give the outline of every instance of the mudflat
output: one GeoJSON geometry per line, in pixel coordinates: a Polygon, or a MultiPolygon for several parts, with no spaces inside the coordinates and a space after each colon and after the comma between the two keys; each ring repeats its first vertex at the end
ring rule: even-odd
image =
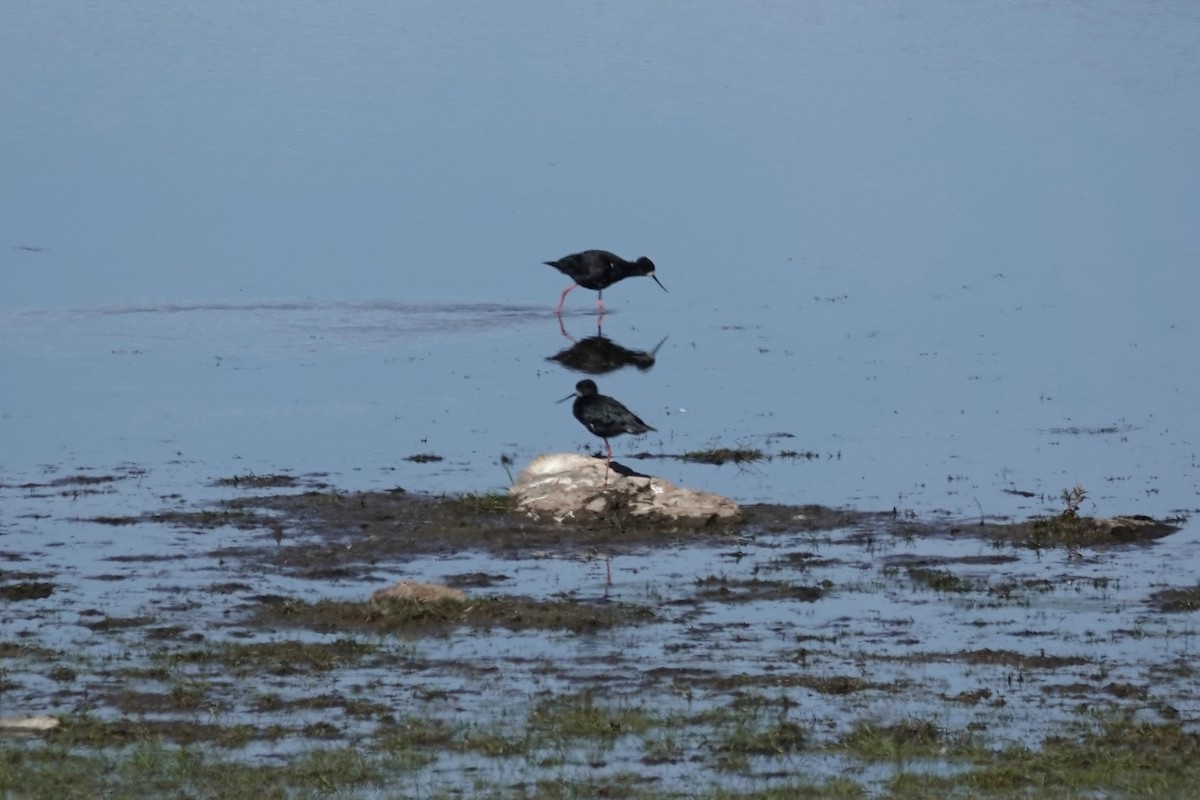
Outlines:
{"type": "Polygon", "coordinates": [[[403,491],[342,492],[317,476],[247,475],[222,480],[238,496],[192,507],[181,498],[136,514],[68,517],[80,495],[137,478],[118,474],[18,487],[71,525],[109,536],[105,556],[83,577],[55,567],[64,550],[51,542],[31,553],[4,552],[3,717],[56,717],[53,730],[5,738],[2,790],[36,798],[62,791],[150,796],[168,786],[209,786],[209,796],[319,795],[335,787],[342,796],[636,797],[962,796],[1182,796],[1200,784],[1193,646],[1200,585],[1171,577],[1196,536],[1178,520],[1084,518],[1068,501],[1059,515],[1020,521],[926,519],[887,511],[748,505],[735,523],[663,525],[615,512],[580,524],[516,514],[505,495],[428,496],[403,491]],[[372,598],[399,579],[457,589],[444,600],[372,598]]]}

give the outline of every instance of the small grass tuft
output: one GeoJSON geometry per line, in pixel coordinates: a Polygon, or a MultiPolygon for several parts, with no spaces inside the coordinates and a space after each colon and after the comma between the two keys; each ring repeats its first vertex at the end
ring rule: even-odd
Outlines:
{"type": "Polygon", "coordinates": [[[972,581],[958,576],[947,570],[930,569],[923,567],[908,567],[907,572],[908,576],[914,585],[924,587],[937,592],[947,592],[964,593],[974,591],[978,588],[972,581]]]}
{"type": "Polygon", "coordinates": [[[1060,495],[1065,507],[1061,515],[1064,519],[1073,519],[1078,517],[1080,508],[1087,495],[1086,491],[1080,484],[1076,484],[1073,488],[1062,490],[1060,495]]]}
{"type": "Polygon", "coordinates": [[[54,590],[54,584],[46,582],[33,581],[12,583],[0,586],[0,598],[10,602],[29,600],[43,599],[50,596],[54,590]]]}
{"type": "Polygon", "coordinates": [[[209,662],[219,664],[236,676],[263,673],[280,676],[309,672],[322,673],[360,663],[364,657],[377,653],[379,648],[346,637],[333,642],[319,643],[288,640],[254,643],[225,643],[206,649],[196,649],[174,652],[165,657],[171,662],[196,664],[209,662]]]}
{"type": "Polygon", "coordinates": [[[639,707],[597,702],[595,691],[589,689],[574,694],[554,696],[540,703],[531,710],[527,724],[531,730],[563,737],[611,739],[619,735],[644,733],[653,723],[653,718],[639,707]]]}
{"type": "Polygon", "coordinates": [[[311,603],[295,600],[268,603],[261,608],[255,620],[257,624],[281,624],[329,632],[353,629],[375,633],[434,632],[458,625],[481,628],[502,627],[514,630],[531,629],[564,629],[579,633],[644,622],[656,618],[648,607],[625,604],[594,605],[572,600],[539,601],[521,597],[494,597],[461,601],[449,599],[431,603],[410,600],[390,599],[362,602],[323,600],[311,603]]]}
{"type": "Polygon", "coordinates": [[[704,599],[731,602],[773,600],[797,600],[812,602],[819,599],[824,595],[822,589],[815,586],[798,585],[788,581],[765,580],[756,578],[746,579],[734,579],[724,576],[711,575],[697,580],[698,596],[704,599]]]}
{"type": "Polygon", "coordinates": [[[505,493],[468,493],[442,498],[448,512],[462,514],[481,514],[485,515],[502,514],[509,512],[512,507],[511,498],[505,493]]]}
{"type": "Polygon", "coordinates": [[[289,488],[298,485],[297,479],[293,476],[285,474],[275,474],[259,475],[251,472],[243,475],[236,475],[215,480],[213,485],[223,487],[247,488],[252,489],[275,488],[289,488]]]}
{"type": "Polygon", "coordinates": [[[1161,612],[1188,612],[1200,610],[1200,585],[1188,588],[1176,588],[1163,590],[1153,593],[1150,598],[1150,602],[1161,612]]]}
{"type": "Polygon", "coordinates": [[[941,731],[937,725],[927,720],[912,719],[889,725],[878,725],[868,722],[860,722],[843,739],[842,744],[863,760],[889,760],[899,757],[931,757],[941,755],[943,740],[941,731]]]}
{"type": "Polygon", "coordinates": [[[806,731],[798,724],[787,720],[783,720],[771,725],[761,727],[753,722],[738,725],[717,745],[719,751],[741,755],[779,756],[799,752],[805,749],[808,739],[806,731]]]}
{"type": "Polygon", "coordinates": [[[1158,520],[1141,515],[1120,516],[1112,518],[1095,518],[1083,516],[1071,516],[1065,513],[1055,516],[1034,519],[1028,522],[989,528],[989,532],[1001,540],[1008,540],[1019,546],[1037,549],[1094,547],[1122,543],[1150,542],[1168,535],[1179,529],[1179,522],[1170,520],[1158,520]]]}

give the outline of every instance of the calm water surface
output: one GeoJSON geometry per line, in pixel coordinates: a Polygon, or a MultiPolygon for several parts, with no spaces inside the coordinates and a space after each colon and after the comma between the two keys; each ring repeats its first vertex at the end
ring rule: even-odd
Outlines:
{"type": "Polygon", "coordinates": [[[1062,488],[1084,485],[1089,513],[1172,513],[1197,508],[1200,479],[1195,408],[1200,197],[1200,17],[1192,3],[973,4],[807,3],[746,10],[719,4],[608,4],[582,9],[482,4],[206,4],[203,9],[135,3],[105,10],[49,1],[12,8],[0,37],[0,149],[0,372],[0,483],[136,464],[159,491],[198,495],[213,478],[249,472],[324,472],[340,487],[396,486],[433,491],[492,491],[508,486],[502,455],[522,465],[539,452],[598,447],[557,400],[583,375],[547,359],[596,332],[594,293],[573,291],[561,327],[551,311],[568,280],[539,262],[592,246],[654,258],[668,293],[639,278],[610,288],[603,334],[630,351],[657,350],[655,365],[594,376],[659,431],[641,441],[617,440],[618,457],[745,444],[775,457],[742,470],[643,460],[633,466],[748,501],[773,501],[1018,517],[1056,509],[1062,488]],[[404,460],[418,452],[443,456],[433,465],[404,460]]]}
{"type": "MultiPolygon", "coordinates": [[[[1200,505],[1196,298],[1200,296],[1200,12],[1193,2],[653,4],[330,3],[79,4],[51,0],[8,7],[0,34],[0,555],[26,572],[56,576],[51,599],[6,605],[0,635],[102,657],[111,642],[85,626],[87,609],[173,620],[206,636],[240,598],[215,598],[206,612],[177,598],[229,578],[216,550],[246,535],[81,521],[206,502],[232,492],[213,481],[247,473],[318,474],[334,487],[483,492],[500,490],[536,454],[600,446],[556,401],[587,375],[659,430],[641,440],[615,439],[617,458],[635,468],[747,502],[814,503],[972,518],[1057,512],[1062,489],[1082,484],[1085,514],[1192,514],[1200,505]],[[668,293],[640,278],[610,288],[602,333],[618,346],[655,357],[608,371],[579,372],[552,358],[597,334],[594,293],[572,291],[561,322],[552,311],[568,280],[540,262],[593,246],[653,258],[668,293]],[[740,469],[632,459],[636,453],[674,454],[712,446],[758,446],[772,459],[740,469]],[[92,494],[56,479],[116,476],[92,494]]],[[[698,636],[692,618],[612,639],[461,635],[423,644],[438,660],[503,660],[511,650],[556,664],[566,688],[618,650],[637,664],[617,677],[637,684],[640,669],[675,662],[755,674],[795,656],[776,649],[814,631],[840,642],[814,668],[847,675],[859,669],[841,636],[887,654],[975,648],[1082,651],[1111,665],[1113,677],[1168,690],[1185,723],[1196,721],[1194,690],[1157,677],[1153,664],[1188,658],[1192,624],[1151,616],[1143,601],[1157,588],[1194,583],[1195,525],[1151,548],[1103,551],[1077,563],[1020,552],[1002,569],[1048,590],[1016,605],[927,603],[891,589],[905,558],[991,555],[984,541],[932,541],[874,550],[844,539],[742,541],[737,558],[705,546],[617,558],[615,599],[651,603],[694,592],[696,576],[773,570],[836,587],[818,604],[760,604],[736,611],[753,626],[735,638],[720,634],[725,606],[706,608],[713,637],[698,636]],[[796,576],[772,560],[793,547],[812,548],[828,565],[796,576]]],[[[407,564],[408,576],[436,579],[471,570],[511,573],[531,596],[602,592],[602,562],[552,558],[516,563],[465,553],[407,564]]],[[[914,676],[926,695],[872,701],[882,718],[916,718],[958,691],[1003,684],[1004,669],[930,663],[914,676]]],[[[1071,694],[1054,704],[1035,684],[1007,691],[1010,711],[971,710],[999,735],[1034,739],[1077,712],[1071,694]]],[[[33,666],[11,663],[3,712],[82,712],[33,666]]],[[[526,667],[481,688],[471,671],[426,676],[498,698],[527,698],[549,680],[526,667]]],[[[255,591],[360,598],[368,588],[263,574],[255,591]]],[[[845,723],[856,711],[815,695],[805,713],[845,723]]],[[[379,683],[407,699],[412,689],[391,673],[379,683]]],[[[972,578],[1000,580],[990,564],[972,578]]]]}

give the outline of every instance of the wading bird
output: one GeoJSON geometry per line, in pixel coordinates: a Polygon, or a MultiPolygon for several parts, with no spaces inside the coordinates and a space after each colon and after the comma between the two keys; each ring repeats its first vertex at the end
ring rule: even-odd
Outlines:
{"type": "Polygon", "coordinates": [[[602,295],[604,289],[625,278],[633,276],[649,276],[666,292],[665,288],[655,275],[655,266],[649,258],[643,256],[632,262],[626,261],[610,252],[602,250],[588,250],[566,256],[556,261],[542,262],[553,267],[573,279],[574,283],[563,291],[555,313],[560,314],[566,296],[574,287],[579,286],[599,292],[598,305],[602,316],[605,311],[602,295]]]}
{"type": "Polygon", "coordinates": [[[574,394],[562,398],[561,403],[574,396],[573,414],[590,432],[604,440],[606,449],[606,462],[605,485],[611,464],[612,454],[608,438],[627,433],[636,435],[656,430],[645,423],[620,402],[611,397],[599,394],[596,383],[588,378],[577,382],[574,394]]]}

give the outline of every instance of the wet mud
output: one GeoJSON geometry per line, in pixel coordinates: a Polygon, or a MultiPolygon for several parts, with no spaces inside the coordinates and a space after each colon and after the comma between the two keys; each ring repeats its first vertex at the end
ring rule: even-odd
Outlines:
{"type": "MultiPolygon", "coordinates": [[[[71,760],[86,752],[160,744],[209,751],[237,764],[310,757],[331,747],[350,748],[403,785],[450,797],[485,785],[510,796],[532,796],[542,781],[651,798],[686,792],[814,791],[875,793],[903,778],[924,788],[973,785],[982,797],[1011,790],[1012,775],[995,776],[1001,753],[1061,759],[1063,747],[1128,747],[1141,736],[1170,738],[1181,758],[1158,764],[1177,788],[1196,780],[1194,727],[1200,712],[1190,651],[1199,593],[1194,580],[1171,582],[1169,544],[1185,520],[1092,519],[1073,513],[1018,522],[922,519],[890,512],[751,504],[736,523],[664,526],[617,515],[564,525],[513,513],[505,495],[424,496],[403,491],[341,492],[317,476],[240,476],[213,482],[230,496],[191,508],[180,499],[139,513],[62,514],[63,492],[106,491],[131,479],[113,477],[2,488],[45,503],[45,513],[128,545],[74,578],[57,568],[55,548],[3,553],[0,594],[7,604],[1,685],[6,713],[56,714],[63,725],[23,744],[71,760]],[[398,578],[435,582],[466,593],[434,602],[372,596],[398,578]]],[[[1103,789],[1109,777],[1085,778],[1103,789]]]]}

